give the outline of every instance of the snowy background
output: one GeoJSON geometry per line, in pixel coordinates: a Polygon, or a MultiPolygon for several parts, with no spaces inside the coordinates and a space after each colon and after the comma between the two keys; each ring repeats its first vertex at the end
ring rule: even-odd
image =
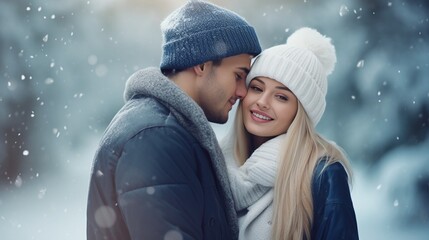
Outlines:
{"type": "MultiPolygon", "coordinates": [[[[0,231],[2,240],[53,239],[85,239],[87,190],[92,159],[100,136],[113,116],[123,103],[122,95],[126,79],[137,69],[159,65],[161,50],[160,22],[171,11],[185,2],[177,0],[0,0],[0,231]]],[[[269,0],[265,1],[251,0],[233,1],[212,1],[237,12],[254,25],[264,48],[283,43],[292,32],[302,26],[312,27],[332,38],[337,49],[338,63],[329,83],[326,112],[318,127],[319,131],[345,148],[351,158],[355,173],[352,193],[361,239],[429,239],[429,43],[429,0],[269,0]]],[[[220,138],[229,125],[213,125],[220,138]]]]}

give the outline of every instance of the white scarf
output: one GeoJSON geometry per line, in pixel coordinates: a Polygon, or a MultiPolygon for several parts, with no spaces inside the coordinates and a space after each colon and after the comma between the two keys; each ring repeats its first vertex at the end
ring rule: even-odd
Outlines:
{"type": "Polygon", "coordinates": [[[271,221],[272,223],[273,209],[272,204],[274,195],[273,190],[276,176],[278,159],[281,145],[285,133],[264,143],[257,149],[251,155],[242,166],[237,166],[233,153],[232,147],[232,143],[225,143],[234,138],[230,138],[223,143],[223,149],[226,161],[236,211],[245,210],[247,211],[245,215],[239,217],[239,240],[270,240],[272,230],[271,221]]]}
{"type": "Polygon", "coordinates": [[[227,165],[230,183],[235,205],[237,211],[244,209],[250,206],[259,199],[267,192],[274,187],[275,177],[276,177],[278,156],[280,149],[280,145],[285,135],[285,133],[266,142],[254,151],[242,166],[237,166],[236,162],[232,153],[232,146],[223,149],[227,165]]]}

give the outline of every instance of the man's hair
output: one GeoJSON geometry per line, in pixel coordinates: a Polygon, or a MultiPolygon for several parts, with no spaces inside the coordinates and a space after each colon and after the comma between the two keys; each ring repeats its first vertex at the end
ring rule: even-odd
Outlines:
{"type": "MultiPolygon", "coordinates": [[[[162,74],[167,77],[172,77],[179,73],[180,72],[184,70],[185,69],[161,69],[162,74]]],[[[218,60],[213,60],[212,63],[214,67],[217,67],[221,65],[223,59],[216,59],[218,60]]]]}

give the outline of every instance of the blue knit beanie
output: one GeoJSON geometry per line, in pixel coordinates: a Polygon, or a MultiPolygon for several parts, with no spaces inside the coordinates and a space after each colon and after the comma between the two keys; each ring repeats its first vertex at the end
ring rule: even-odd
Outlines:
{"type": "Polygon", "coordinates": [[[248,24],[246,20],[235,13],[231,11],[207,2],[196,0],[192,0],[174,11],[161,23],[161,29],[163,36],[163,52],[160,67],[161,70],[172,69],[182,70],[209,61],[219,60],[223,58],[246,53],[255,56],[259,54],[261,50],[256,33],[253,27],[248,24]]]}

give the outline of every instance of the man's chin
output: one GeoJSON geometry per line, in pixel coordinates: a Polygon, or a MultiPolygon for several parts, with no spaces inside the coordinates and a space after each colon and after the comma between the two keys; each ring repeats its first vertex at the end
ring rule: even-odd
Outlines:
{"type": "Polygon", "coordinates": [[[212,123],[219,124],[225,124],[228,120],[228,115],[225,116],[213,117],[208,118],[208,121],[212,123]]]}

